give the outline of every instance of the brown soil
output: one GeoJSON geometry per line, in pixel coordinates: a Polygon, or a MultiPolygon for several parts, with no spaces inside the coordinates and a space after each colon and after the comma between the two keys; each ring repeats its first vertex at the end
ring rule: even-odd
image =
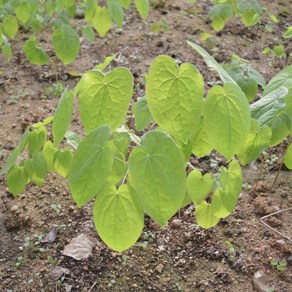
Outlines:
{"type": "MultiPolygon", "coordinates": [[[[282,144],[263,155],[260,160],[244,168],[245,185],[234,213],[211,230],[203,230],[196,224],[193,207],[189,206],[176,215],[165,228],[161,229],[146,216],[144,230],[137,244],[129,250],[120,254],[110,250],[99,239],[92,222],[91,205],[78,209],[73,202],[65,182],[58,175],[48,175],[46,184],[41,189],[29,184],[23,194],[14,199],[7,189],[4,176],[0,180],[0,291],[212,291],[254,291],[253,278],[255,272],[261,270],[268,278],[275,291],[292,291],[292,256],[291,241],[262,225],[259,219],[263,216],[292,207],[292,172],[281,170],[277,182],[273,183],[286,144],[282,144]],[[99,241],[88,260],[77,261],[61,254],[65,245],[73,238],[84,232],[99,241]],[[270,264],[271,259],[287,260],[287,269],[280,272],[270,264]],[[68,269],[61,278],[53,277],[52,270],[56,265],[68,269]],[[236,259],[231,262],[226,239],[232,243],[236,252],[236,259]],[[44,244],[43,239],[53,229],[57,237],[44,244]]],[[[58,64],[57,69],[58,77],[64,85],[75,86],[77,79],[70,76],[69,72],[84,73],[109,55],[120,51],[122,58],[113,66],[127,66],[133,71],[136,81],[135,97],[144,95],[142,77],[156,55],[165,54],[172,56],[179,62],[191,62],[205,75],[207,69],[202,59],[186,44],[186,40],[196,41],[205,47],[205,43],[198,40],[201,30],[213,33],[206,15],[212,1],[199,1],[193,5],[177,0],[152,9],[148,23],[144,23],[133,9],[128,13],[124,29],[114,29],[103,39],[99,38],[92,44],[83,40],[80,54],[72,64],[65,67],[58,64]],[[150,24],[164,16],[170,28],[168,32],[151,33],[150,24]]],[[[30,65],[23,55],[21,45],[29,35],[23,31],[13,43],[14,55],[9,63],[0,55],[1,69],[3,73],[0,77],[0,110],[2,125],[0,129],[0,166],[2,167],[12,150],[17,144],[25,127],[53,113],[59,98],[47,97],[43,91],[55,82],[54,70],[51,65],[40,67],[30,65]]],[[[290,57],[279,59],[260,54],[264,48],[283,43],[287,53],[291,52],[291,43],[279,37],[292,22],[289,0],[275,1],[261,1],[262,5],[279,18],[279,22],[271,33],[266,33],[264,26],[268,18],[263,19],[262,24],[246,29],[238,19],[231,20],[221,32],[217,34],[213,54],[219,62],[230,61],[232,53],[248,60],[264,76],[267,81],[291,61],[290,57]]],[[[292,210],[268,218],[264,221],[287,237],[292,238],[292,210]]],[[[211,169],[211,156],[196,161],[198,167],[205,170],[211,169]]],[[[50,33],[43,32],[44,46],[50,49],[50,33]]],[[[78,131],[80,127],[77,110],[71,128],[78,131]]],[[[204,78],[218,78],[212,73],[204,78]]],[[[76,25],[81,25],[82,20],[76,20],[76,25]]]]}

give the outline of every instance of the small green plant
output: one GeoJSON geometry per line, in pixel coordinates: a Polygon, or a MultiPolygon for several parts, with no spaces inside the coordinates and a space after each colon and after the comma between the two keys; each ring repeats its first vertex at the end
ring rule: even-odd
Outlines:
{"type": "Polygon", "coordinates": [[[237,258],[235,249],[233,245],[232,245],[230,241],[225,241],[226,245],[227,243],[228,249],[228,258],[230,262],[235,262],[237,258]]]}
{"type": "Polygon", "coordinates": [[[57,259],[51,256],[48,256],[47,258],[47,262],[49,265],[56,266],[58,261],[57,259]]]}
{"type": "Polygon", "coordinates": [[[265,89],[266,83],[262,75],[256,70],[245,60],[236,55],[232,55],[232,60],[230,64],[223,64],[223,67],[237,83],[245,94],[249,102],[253,100],[256,96],[258,89],[258,85],[265,89]]]}
{"type": "Polygon", "coordinates": [[[17,269],[24,263],[24,258],[21,256],[17,258],[16,263],[15,265],[17,269]]]}
{"type": "Polygon", "coordinates": [[[287,56],[286,51],[285,53],[285,49],[283,45],[276,45],[278,46],[274,46],[273,49],[271,49],[268,47],[264,48],[263,52],[261,53],[265,54],[269,54],[275,57],[279,58],[283,58],[287,56]]]}
{"type": "MultiPolygon", "coordinates": [[[[263,97],[250,105],[247,97],[231,76],[204,50],[196,44],[188,42],[205,60],[210,69],[216,70],[221,77],[222,85],[215,85],[205,96],[203,77],[195,66],[189,63],[184,63],[179,67],[171,57],[163,55],[155,58],[150,67],[146,80],[146,96],[137,100],[133,106],[136,129],[129,129],[125,123],[133,92],[133,74],[126,68],[120,67],[106,71],[110,61],[84,74],[73,92],[66,89],[62,95],[54,115],[28,128],[23,135],[19,146],[12,152],[0,174],[7,173],[7,184],[11,193],[15,196],[22,192],[29,182],[41,187],[48,172],[55,172],[68,179],[70,191],[75,202],[79,208],[94,199],[93,214],[95,226],[101,239],[113,249],[120,252],[132,246],[140,237],[144,224],[144,211],[162,227],[182,207],[192,202],[196,207],[196,218],[198,225],[204,228],[210,228],[216,225],[220,219],[229,216],[235,208],[242,186],[243,179],[240,164],[245,165],[258,158],[264,149],[278,144],[291,134],[291,118],[292,66],[287,67],[272,79],[264,89],[263,97]],[[201,157],[210,153],[214,149],[225,157],[227,166],[216,167],[212,173],[203,174],[189,162],[191,155],[201,157]],[[86,136],[82,139],[72,132],[67,132],[72,116],[74,97],[79,96],[79,113],[86,136]],[[61,144],[65,136],[76,151],[61,144]],[[48,139],[47,125],[51,125],[53,140],[48,139]],[[24,160],[21,155],[26,148],[29,158],[24,160]],[[145,131],[143,135],[136,134],[145,131]]],[[[290,150],[284,155],[289,167],[292,155],[290,150]]]]}
{"type": "Polygon", "coordinates": [[[259,21],[260,16],[264,10],[260,5],[257,0],[215,0],[214,5],[209,12],[209,16],[211,17],[212,21],[212,26],[216,31],[220,31],[224,28],[225,24],[229,19],[235,15],[240,17],[244,25],[248,27],[257,24],[259,21]]]}
{"type": "Polygon", "coordinates": [[[45,88],[45,92],[46,96],[51,97],[60,97],[63,92],[64,92],[65,88],[65,87],[62,83],[56,82],[58,83],[54,83],[52,86],[48,87],[45,88]]]}
{"type": "MultiPolygon", "coordinates": [[[[0,1],[0,46],[3,53],[9,61],[12,55],[10,40],[14,39],[21,26],[27,31],[31,31],[31,37],[24,43],[23,50],[27,58],[31,64],[42,65],[47,64],[51,59],[47,53],[41,46],[37,36],[45,27],[49,27],[53,29],[52,38],[52,46],[58,59],[65,65],[70,63],[77,57],[80,47],[79,35],[75,29],[71,26],[71,20],[76,16],[84,15],[86,23],[82,30],[83,35],[90,41],[94,41],[94,29],[102,38],[115,25],[122,27],[125,17],[125,11],[131,4],[132,0],[108,0],[104,1],[88,0],[79,1],[71,0],[70,1],[64,0],[55,1],[49,0],[40,1],[34,0],[22,1],[9,0],[7,1],[0,1]]],[[[135,0],[134,3],[140,15],[143,19],[147,18],[149,10],[149,0],[135,0]]]]}
{"type": "Polygon", "coordinates": [[[275,266],[278,271],[285,271],[287,268],[287,262],[284,260],[280,260],[272,259],[270,263],[271,263],[272,266],[275,266]]]}

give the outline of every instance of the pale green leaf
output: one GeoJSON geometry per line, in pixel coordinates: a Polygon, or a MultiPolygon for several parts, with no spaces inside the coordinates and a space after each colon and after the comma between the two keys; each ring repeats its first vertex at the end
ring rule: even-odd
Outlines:
{"type": "Polygon", "coordinates": [[[23,47],[23,50],[27,58],[31,64],[38,65],[43,65],[48,63],[49,57],[47,53],[41,48],[38,45],[35,37],[32,37],[32,38],[26,41],[23,47]]]}
{"type": "Polygon", "coordinates": [[[290,144],[288,148],[284,157],[284,163],[287,168],[291,170],[292,168],[292,144],[290,144]]]}
{"type": "Polygon", "coordinates": [[[204,59],[209,68],[213,70],[217,71],[220,76],[221,80],[225,83],[232,83],[238,86],[236,82],[233,79],[222,67],[222,66],[218,64],[216,60],[211,56],[201,47],[196,44],[189,41],[186,42],[201,55],[204,59]]]}
{"type": "Polygon", "coordinates": [[[101,37],[105,36],[112,26],[112,22],[110,14],[107,7],[102,7],[98,6],[95,13],[93,20],[93,24],[95,29],[99,34],[101,37]]]}
{"type": "Polygon", "coordinates": [[[183,63],[179,69],[174,59],[168,56],[160,55],[152,63],[147,78],[146,89],[147,101],[151,112],[155,120],[161,128],[179,140],[186,144],[191,136],[195,128],[199,126],[201,113],[203,104],[204,84],[202,76],[196,68],[191,63],[183,63]]]}
{"type": "Polygon", "coordinates": [[[142,231],[144,223],[144,214],[135,197],[136,194],[131,192],[127,185],[123,185],[117,190],[114,185],[107,184],[97,196],[93,208],[94,222],[98,233],[102,240],[111,248],[116,251],[121,252],[131,247],[138,239],[142,231]]]}
{"type": "Polygon", "coordinates": [[[223,29],[225,25],[225,21],[224,18],[219,15],[218,15],[214,17],[212,21],[211,25],[214,30],[218,32],[219,31],[223,29]]]}
{"type": "Polygon", "coordinates": [[[125,68],[115,68],[114,70],[106,74],[105,74],[100,71],[91,71],[83,75],[78,89],[80,98],[79,102],[80,114],[83,125],[87,132],[101,125],[106,124],[110,126],[114,129],[118,127],[123,123],[125,114],[127,113],[128,107],[132,96],[133,88],[133,77],[130,71],[125,68]]]}
{"type": "Polygon", "coordinates": [[[152,114],[151,113],[149,109],[147,101],[146,96],[145,96],[141,98],[138,98],[137,102],[134,103],[132,107],[132,110],[134,114],[135,120],[135,127],[137,131],[143,131],[153,120],[152,114]]]}
{"type": "Polygon", "coordinates": [[[114,155],[113,160],[112,170],[111,173],[108,178],[107,181],[112,183],[116,185],[117,184],[121,182],[125,176],[127,168],[127,164],[125,160],[125,156],[120,152],[116,152],[114,155]]]}
{"type": "Polygon", "coordinates": [[[238,157],[241,163],[241,164],[245,165],[250,163],[259,157],[259,156],[264,149],[268,148],[270,141],[272,133],[272,129],[267,126],[262,126],[261,128],[256,120],[252,119],[251,122],[251,128],[246,140],[241,149],[237,154],[238,157]]]}
{"type": "Polygon", "coordinates": [[[24,189],[28,181],[28,176],[23,166],[14,165],[10,170],[8,173],[7,178],[7,183],[9,191],[15,196],[16,196],[21,193],[24,189]]]}
{"type": "Polygon", "coordinates": [[[56,147],[60,144],[63,139],[66,132],[71,121],[73,108],[74,95],[72,91],[67,91],[67,88],[63,93],[59,102],[57,108],[55,112],[53,121],[52,126],[52,131],[54,142],[54,146],[56,147]]]}
{"type": "Polygon", "coordinates": [[[199,170],[193,170],[188,174],[187,181],[187,191],[194,204],[198,204],[203,200],[205,199],[208,194],[212,191],[213,185],[213,181],[211,175],[208,173],[203,176],[199,170]]]}
{"type": "Polygon", "coordinates": [[[46,127],[42,126],[40,126],[32,131],[29,136],[28,141],[29,151],[30,155],[31,155],[36,152],[37,152],[42,149],[44,145],[47,138],[47,132],[46,127]]]}
{"type": "Polygon", "coordinates": [[[82,34],[89,42],[93,42],[95,39],[95,34],[93,28],[90,26],[86,26],[82,28],[82,34]]]}
{"type": "Polygon", "coordinates": [[[57,150],[54,155],[53,160],[53,164],[54,170],[62,176],[66,178],[68,175],[69,170],[71,166],[73,159],[73,154],[71,150],[69,149],[64,149],[62,150],[57,150]]]}
{"type": "Polygon", "coordinates": [[[208,229],[214,226],[219,222],[219,218],[214,215],[213,207],[205,201],[201,201],[201,203],[197,205],[196,206],[196,220],[199,226],[200,226],[203,228],[208,229]]]}
{"type": "Polygon", "coordinates": [[[213,211],[214,215],[219,218],[225,218],[231,214],[231,212],[230,212],[224,207],[222,198],[224,198],[225,194],[222,188],[217,188],[214,193],[212,197],[211,204],[213,211]]]}
{"type": "Polygon", "coordinates": [[[97,3],[96,0],[86,0],[84,1],[85,3],[85,18],[88,24],[90,24],[96,12],[97,7],[97,3]]]}
{"type": "Polygon", "coordinates": [[[18,31],[18,25],[17,18],[14,16],[10,14],[11,15],[6,15],[3,20],[2,25],[3,29],[3,33],[9,37],[9,38],[13,39],[18,31]]]}
{"type": "Polygon", "coordinates": [[[283,35],[284,38],[292,38],[292,26],[289,26],[283,35]]]}
{"type": "Polygon", "coordinates": [[[111,17],[118,26],[121,27],[124,19],[124,14],[123,9],[119,0],[107,0],[108,5],[108,9],[111,17]]]}
{"type": "Polygon", "coordinates": [[[149,12],[149,0],[135,0],[135,5],[138,11],[142,18],[143,17],[145,20],[148,16],[149,12]]]}
{"type": "Polygon", "coordinates": [[[64,136],[66,139],[68,144],[70,144],[74,149],[78,149],[77,148],[81,142],[81,140],[79,136],[70,130],[68,130],[65,134],[65,136],[64,136]]]}
{"type": "Polygon", "coordinates": [[[242,180],[243,180],[241,168],[238,162],[234,160],[232,160],[229,165],[228,171],[223,165],[220,169],[221,173],[219,179],[223,192],[221,192],[221,199],[224,207],[227,211],[231,213],[235,207],[237,202],[237,200],[242,188],[242,180]]]}
{"type": "MultiPolygon", "coordinates": [[[[288,89],[282,86],[270,92],[262,98],[254,103],[250,106],[251,110],[251,114],[252,118],[256,119],[260,126],[269,126],[272,130],[272,135],[270,143],[270,146],[274,146],[283,140],[289,133],[291,126],[291,117],[285,109],[286,107],[286,102],[284,98],[288,93],[288,89]]],[[[269,84],[266,86],[269,87],[269,84]]]]}
{"type": "Polygon", "coordinates": [[[258,23],[259,19],[259,15],[255,10],[250,8],[251,9],[248,9],[244,10],[243,15],[242,13],[241,19],[244,25],[248,27],[249,27],[258,23]]]}
{"type": "Polygon", "coordinates": [[[92,199],[100,191],[109,175],[112,167],[113,159],[113,150],[109,142],[111,131],[108,126],[101,126],[92,131],[79,145],[75,153],[68,177],[70,189],[74,200],[77,204],[80,207],[92,199]]]}
{"type": "Polygon", "coordinates": [[[17,17],[23,24],[27,23],[30,18],[31,12],[31,6],[29,2],[30,1],[22,1],[17,5],[15,9],[15,13],[17,17]]]}
{"type": "Polygon", "coordinates": [[[218,86],[214,86],[209,92],[206,99],[205,108],[205,117],[206,121],[205,128],[208,135],[210,144],[214,146],[214,148],[229,160],[231,159],[233,155],[239,151],[246,139],[250,129],[250,115],[249,106],[246,98],[238,86],[231,83],[226,83],[224,87],[218,86]]]}
{"type": "Polygon", "coordinates": [[[205,120],[204,115],[201,115],[200,123],[198,127],[196,129],[193,135],[192,142],[192,153],[199,157],[202,157],[206,155],[212,151],[212,147],[209,142],[209,140],[205,127],[205,120]]]}
{"type": "Polygon", "coordinates": [[[43,185],[46,175],[47,168],[46,164],[46,160],[43,157],[39,152],[36,152],[32,154],[32,159],[28,160],[25,161],[24,167],[27,174],[31,181],[39,187],[43,185]]]}
{"type": "Polygon", "coordinates": [[[77,34],[73,28],[69,25],[65,24],[62,24],[60,28],[55,29],[53,33],[53,37],[52,44],[58,58],[66,65],[70,63],[77,57],[80,47],[80,43],[79,38],[77,34]]]}
{"type": "Polygon", "coordinates": [[[53,145],[53,143],[49,140],[45,142],[42,152],[42,154],[46,162],[47,167],[47,171],[49,172],[53,170],[53,161],[54,155],[56,151],[56,149],[53,145]]]}
{"type": "Polygon", "coordinates": [[[185,196],[186,190],[185,164],[182,155],[174,142],[168,135],[161,131],[152,131],[145,134],[141,140],[141,146],[136,147],[131,153],[128,161],[129,177],[129,183],[136,191],[142,203],[144,210],[155,220],[162,226],[174,215],[181,206],[185,196]]]}
{"type": "Polygon", "coordinates": [[[131,0],[119,0],[119,1],[121,4],[123,8],[128,9],[131,3],[131,0]]]}

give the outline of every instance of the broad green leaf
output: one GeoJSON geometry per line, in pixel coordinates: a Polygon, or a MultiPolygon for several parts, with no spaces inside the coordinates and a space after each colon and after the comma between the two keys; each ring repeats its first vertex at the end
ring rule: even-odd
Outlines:
{"type": "Polygon", "coordinates": [[[90,26],[86,26],[82,28],[82,34],[89,42],[93,42],[95,39],[95,34],[93,28],[90,26]]]}
{"type": "Polygon", "coordinates": [[[206,201],[201,201],[201,203],[197,205],[196,206],[196,220],[199,226],[200,226],[203,228],[208,229],[214,226],[218,223],[220,219],[214,215],[214,213],[212,205],[207,203],[206,201]]]}
{"type": "Polygon", "coordinates": [[[6,162],[3,168],[0,173],[0,177],[1,176],[5,173],[9,171],[15,164],[20,153],[19,147],[16,147],[12,152],[6,162]]]}
{"type": "Polygon", "coordinates": [[[194,204],[198,204],[203,200],[204,200],[207,195],[212,191],[213,185],[213,181],[211,175],[208,173],[203,176],[199,170],[193,170],[188,174],[187,181],[187,191],[194,204]]]}
{"type": "Polygon", "coordinates": [[[19,146],[14,149],[7,160],[4,166],[0,172],[0,176],[9,171],[14,164],[15,164],[18,157],[24,150],[28,142],[29,137],[31,132],[30,131],[28,127],[22,136],[22,137],[20,141],[19,146]]]}
{"type": "Polygon", "coordinates": [[[111,17],[118,26],[121,27],[124,19],[124,14],[123,9],[119,0],[107,0],[108,5],[108,9],[111,17]]]}
{"type": "Polygon", "coordinates": [[[101,125],[106,124],[110,126],[114,129],[120,126],[124,122],[124,117],[127,112],[132,95],[133,89],[133,77],[130,71],[125,68],[115,68],[114,70],[106,74],[105,74],[100,71],[91,71],[83,75],[83,76],[80,82],[79,91],[79,104],[81,120],[86,131],[89,132],[93,129],[101,125]]]}
{"type": "Polygon", "coordinates": [[[258,85],[256,81],[252,78],[243,76],[242,78],[238,79],[235,80],[240,87],[241,89],[244,93],[245,94],[248,101],[252,101],[256,95],[258,90],[258,85]]]}
{"type": "Polygon", "coordinates": [[[29,137],[31,133],[30,129],[28,128],[30,127],[28,127],[23,134],[21,140],[20,139],[19,149],[20,153],[22,153],[27,145],[28,143],[29,137]]]}
{"type": "MultiPolygon", "coordinates": [[[[178,148],[183,155],[186,164],[188,162],[191,156],[192,152],[192,142],[190,139],[187,144],[185,144],[179,140],[174,138],[174,140],[178,148]]],[[[156,128],[157,131],[160,128],[156,128]]]]}
{"type": "Polygon", "coordinates": [[[19,3],[15,9],[15,13],[17,17],[23,24],[27,23],[30,18],[31,12],[31,6],[29,2],[30,1],[23,1],[19,3]]]}
{"type": "Polygon", "coordinates": [[[72,163],[73,158],[73,154],[71,150],[69,149],[66,149],[62,150],[57,150],[54,155],[53,160],[53,166],[57,173],[66,178],[68,175],[69,170],[72,163]]]}
{"type": "Polygon", "coordinates": [[[142,18],[143,17],[145,20],[148,16],[149,12],[149,0],[135,0],[135,5],[138,11],[142,18]]]}
{"type": "Polygon", "coordinates": [[[223,199],[225,195],[223,189],[221,188],[217,188],[214,193],[212,197],[211,204],[213,211],[213,213],[216,217],[221,218],[225,218],[231,214],[231,212],[230,212],[224,207],[222,197],[223,199]]]}
{"type": "Polygon", "coordinates": [[[119,2],[120,2],[122,7],[126,9],[128,9],[131,3],[131,0],[119,0],[119,2]]]}
{"type": "Polygon", "coordinates": [[[24,167],[27,174],[31,181],[39,187],[43,185],[46,175],[47,168],[46,164],[46,160],[43,157],[39,152],[36,152],[32,154],[32,159],[28,160],[25,161],[24,167]]]}
{"type": "Polygon", "coordinates": [[[112,26],[112,22],[111,17],[109,11],[107,7],[102,7],[98,6],[95,13],[93,20],[93,24],[95,29],[99,34],[101,37],[105,36],[112,26]]]}
{"type": "Polygon", "coordinates": [[[128,163],[129,174],[128,172],[129,183],[136,191],[142,203],[144,210],[155,220],[162,226],[174,215],[181,206],[185,196],[186,190],[185,164],[182,155],[173,140],[165,133],[161,131],[152,131],[145,134],[141,140],[141,146],[137,147],[131,152],[128,163]]]}
{"type": "Polygon", "coordinates": [[[152,114],[151,113],[149,109],[147,101],[146,96],[145,96],[141,98],[138,98],[137,102],[134,103],[132,107],[132,110],[134,114],[135,118],[135,127],[137,131],[143,131],[153,120],[152,114]]]}
{"type": "Polygon", "coordinates": [[[60,144],[63,139],[66,132],[71,121],[73,108],[74,95],[72,91],[67,91],[67,88],[63,93],[59,102],[57,108],[55,112],[53,121],[52,126],[52,131],[54,142],[54,146],[56,147],[60,144]]]}
{"type": "Polygon", "coordinates": [[[204,115],[201,115],[200,123],[193,135],[192,142],[192,153],[199,157],[202,157],[206,155],[212,151],[212,147],[209,142],[209,140],[205,127],[205,120],[204,115]]]}
{"type": "Polygon", "coordinates": [[[102,240],[111,248],[116,251],[121,252],[132,246],[138,239],[142,231],[144,224],[144,214],[135,197],[136,194],[131,192],[127,185],[123,185],[117,190],[114,185],[107,184],[97,196],[93,208],[94,222],[98,233],[102,240]]]}
{"type": "Polygon", "coordinates": [[[8,173],[7,178],[7,184],[10,192],[15,196],[16,196],[21,193],[24,189],[28,181],[28,176],[23,166],[14,165],[10,170],[8,173]]]}
{"type": "Polygon", "coordinates": [[[245,26],[249,27],[256,24],[259,20],[259,14],[253,9],[246,9],[243,13],[241,17],[241,19],[243,23],[245,26]]]}
{"type": "Polygon", "coordinates": [[[223,165],[220,169],[221,173],[219,179],[223,192],[221,192],[221,199],[224,207],[228,212],[232,213],[232,212],[236,205],[238,197],[241,191],[242,187],[242,179],[243,181],[241,168],[238,162],[234,160],[232,160],[229,165],[228,171],[223,165]]]}
{"type": "MultiPolygon", "coordinates": [[[[288,88],[288,93],[286,97],[285,96],[285,100],[288,104],[292,104],[292,65],[291,65],[280,71],[277,75],[273,77],[265,88],[265,89],[263,93],[264,97],[268,95],[274,91],[278,89],[281,91],[283,90],[279,88],[284,87],[288,88]]],[[[278,95],[282,95],[279,91],[278,95]]]]}
{"type": "Polygon", "coordinates": [[[168,56],[160,55],[152,63],[147,77],[146,92],[147,100],[149,108],[155,120],[161,128],[179,140],[186,144],[191,136],[195,128],[199,126],[201,113],[203,104],[204,84],[202,76],[196,68],[191,63],[183,63],[179,69],[174,59],[168,56]]]}
{"type": "Polygon", "coordinates": [[[75,153],[71,167],[68,175],[69,185],[73,198],[79,207],[90,201],[100,191],[107,179],[110,173],[113,161],[113,150],[109,142],[111,131],[108,126],[101,126],[92,131],[79,145],[75,153]]]}
{"type": "Polygon", "coordinates": [[[54,155],[56,151],[56,149],[53,144],[50,140],[49,140],[45,142],[42,152],[42,154],[46,162],[47,167],[47,171],[49,172],[53,170],[53,161],[54,155]]]}
{"type": "Polygon", "coordinates": [[[38,128],[33,130],[30,134],[28,140],[29,151],[30,155],[31,155],[36,152],[37,152],[42,149],[44,145],[47,138],[47,132],[46,127],[42,126],[38,128]]]}
{"type": "Polygon", "coordinates": [[[111,173],[108,178],[107,181],[113,183],[113,184],[117,184],[121,182],[125,176],[127,168],[127,165],[125,160],[125,156],[120,152],[116,152],[114,155],[113,160],[112,170],[111,173]]]}
{"type": "Polygon", "coordinates": [[[287,168],[291,170],[292,168],[292,144],[290,144],[284,157],[284,163],[287,168]]]}
{"type": "Polygon", "coordinates": [[[90,24],[92,21],[96,11],[97,5],[97,4],[96,0],[86,0],[84,1],[85,3],[85,9],[84,7],[85,13],[85,18],[88,24],[90,24]]]}
{"type": "Polygon", "coordinates": [[[48,63],[49,57],[47,53],[41,48],[38,45],[35,37],[33,37],[28,40],[25,43],[23,47],[24,52],[27,58],[31,64],[38,65],[43,65],[48,63]]]}
{"type": "Polygon", "coordinates": [[[78,135],[73,132],[69,130],[65,133],[65,136],[64,136],[66,139],[68,144],[70,144],[74,149],[78,149],[77,148],[81,142],[81,140],[78,135]]]}
{"type": "Polygon", "coordinates": [[[11,15],[6,15],[3,20],[2,24],[3,28],[3,33],[9,37],[9,38],[13,39],[18,31],[18,25],[17,18],[14,16],[10,14],[11,15]]]}
{"type": "Polygon", "coordinates": [[[211,25],[214,30],[218,32],[219,31],[223,29],[225,25],[225,21],[224,18],[219,15],[218,15],[214,17],[213,18],[211,25]]]}
{"type": "Polygon", "coordinates": [[[292,26],[289,26],[283,35],[284,38],[292,38],[292,26]]]}
{"type": "Polygon", "coordinates": [[[127,133],[122,132],[120,133],[115,132],[115,133],[112,134],[112,140],[117,150],[117,151],[122,153],[124,157],[128,155],[128,147],[130,146],[131,140],[130,135],[127,133]]]}
{"type": "Polygon", "coordinates": [[[189,45],[201,55],[204,59],[209,68],[213,70],[217,71],[220,76],[221,80],[225,83],[232,83],[238,86],[237,84],[229,74],[223,69],[221,65],[219,65],[215,59],[211,56],[201,47],[196,44],[189,41],[187,41],[188,45],[189,45]]]}
{"type": "Polygon", "coordinates": [[[214,86],[209,92],[206,98],[205,107],[205,117],[206,121],[205,128],[211,145],[213,145],[215,149],[223,155],[229,160],[231,159],[233,155],[239,151],[245,141],[250,129],[250,115],[249,106],[246,97],[238,87],[231,83],[226,83],[224,87],[218,86],[214,86]]]}
{"type": "Polygon", "coordinates": [[[8,61],[10,61],[12,57],[12,53],[10,45],[3,45],[1,46],[2,52],[5,56],[8,61]]]}
{"type": "Polygon", "coordinates": [[[267,126],[264,126],[260,127],[257,121],[253,119],[251,121],[251,128],[246,140],[241,149],[238,153],[237,155],[241,163],[241,164],[245,165],[250,163],[259,157],[259,156],[264,149],[268,148],[270,141],[272,133],[272,129],[267,126]]]}
{"type": "Polygon", "coordinates": [[[77,34],[73,28],[69,25],[65,24],[62,24],[60,28],[55,29],[53,33],[53,37],[52,44],[58,58],[62,61],[64,65],[66,65],[70,63],[76,58],[80,48],[80,43],[79,38],[77,34]]]}
{"type": "Polygon", "coordinates": [[[277,144],[283,140],[289,133],[291,125],[291,118],[289,114],[285,111],[286,103],[284,98],[288,93],[288,89],[282,86],[269,93],[259,100],[254,103],[250,106],[251,110],[251,114],[252,118],[256,119],[260,126],[269,126],[272,130],[272,135],[269,147],[277,144]]]}

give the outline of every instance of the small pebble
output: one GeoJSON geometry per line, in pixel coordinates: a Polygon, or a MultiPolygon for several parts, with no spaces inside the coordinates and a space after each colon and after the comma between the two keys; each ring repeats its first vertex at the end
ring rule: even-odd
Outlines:
{"type": "Polygon", "coordinates": [[[21,246],[19,246],[19,251],[23,251],[24,248],[21,246]]]}
{"type": "Polygon", "coordinates": [[[16,205],[15,205],[11,207],[10,211],[12,212],[16,212],[18,210],[18,206],[16,205]]]}
{"type": "Polygon", "coordinates": [[[177,228],[176,229],[181,227],[182,223],[180,219],[175,219],[171,221],[171,225],[173,228],[177,228]]]}

